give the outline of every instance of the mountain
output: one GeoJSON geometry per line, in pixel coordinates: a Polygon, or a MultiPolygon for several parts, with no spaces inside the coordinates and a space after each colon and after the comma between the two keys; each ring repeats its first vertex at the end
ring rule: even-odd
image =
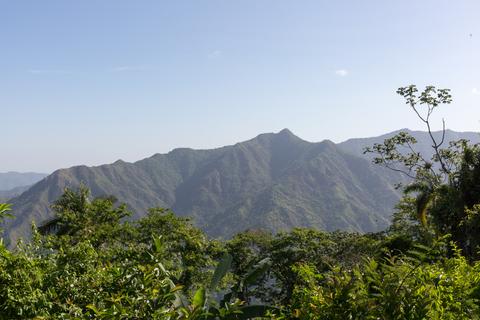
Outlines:
{"type": "Polygon", "coordinates": [[[32,185],[47,176],[47,174],[30,172],[26,173],[12,172],[8,172],[4,173],[0,173],[0,191],[8,191],[18,187],[23,187],[32,185]]]}
{"type": "Polygon", "coordinates": [[[31,186],[42,179],[47,176],[47,174],[30,172],[26,173],[12,172],[7,172],[5,173],[0,173],[0,203],[8,200],[18,196],[25,191],[31,186]]]}
{"type": "MultiPolygon", "coordinates": [[[[419,131],[414,131],[407,129],[401,129],[396,131],[375,137],[367,138],[354,138],[338,144],[339,147],[344,151],[362,156],[363,148],[367,146],[371,146],[375,143],[380,143],[398,133],[402,131],[408,133],[416,138],[417,142],[415,145],[415,149],[423,155],[429,158],[432,153],[432,144],[431,139],[427,132],[419,131]]],[[[450,130],[446,130],[445,133],[444,145],[441,147],[447,147],[449,141],[456,141],[462,139],[468,140],[472,143],[480,143],[480,134],[476,132],[457,132],[450,130]]],[[[437,131],[432,133],[437,142],[441,141],[442,137],[442,131],[437,131]]],[[[370,160],[374,157],[370,154],[363,155],[363,157],[370,160]]]]}
{"type": "Polygon", "coordinates": [[[22,186],[18,187],[8,190],[0,190],[0,203],[7,202],[8,200],[18,196],[22,193],[27,190],[32,186],[29,185],[27,186],[22,186]]]}
{"type": "MultiPolygon", "coordinates": [[[[262,134],[251,140],[225,147],[209,150],[176,149],[167,154],[157,154],[134,163],[128,163],[120,160],[112,164],[93,167],[79,166],[56,171],[19,196],[12,200],[15,217],[5,223],[6,235],[14,242],[20,237],[28,237],[32,219],[37,225],[53,216],[49,205],[61,195],[65,187],[76,187],[82,182],[91,189],[94,196],[113,195],[130,205],[136,219],[143,216],[148,208],[157,206],[172,208],[177,214],[192,217],[195,224],[212,236],[228,238],[237,232],[251,228],[263,228],[275,231],[287,229],[295,226],[314,227],[325,230],[334,230],[338,229],[363,232],[377,231],[385,228],[389,223],[393,207],[400,197],[399,192],[392,185],[402,179],[395,173],[371,164],[367,157],[361,153],[363,146],[382,141],[383,137],[364,139],[352,139],[337,145],[327,140],[317,143],[305,142],[286,129],[276,133],[262,134]]],[[[425,133],[420,133],[418,139],[423,141],[425,133]]]]}

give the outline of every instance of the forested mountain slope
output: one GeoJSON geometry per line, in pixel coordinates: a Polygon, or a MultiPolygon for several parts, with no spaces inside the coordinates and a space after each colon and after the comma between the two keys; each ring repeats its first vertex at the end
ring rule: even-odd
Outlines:
{"type": "MultiPolygon", "coordinates": [[[[263,228],[275,231],[301,226],[330,230],[342,229],[363,232],[382,230],[388,225],[393,206],[399,200],[399,192],[393,188],[393,184],[403,179],[396,174],[385,169],[374,166],[361,151],[363,146],[382,141],[383,137],[364,139],[352,139],[337,145],[329,141],[314,143],[304,141],[285,129],[278,133],[262,134],[251,140],[230,146],[209,150],[176,149],[167,154],[158,154],[134,163],[119,161],[112,164],[93,167],[80,166],[58,170],[16,198],[12,200],[15,218],[6,221],[6,236],[15,241],[20,237],[28,237],[32,220],[38,225],[54,216],[49,205],[62,194],[65,187],[77,187],[82,183],[91,189],[93,196],[111,195],[128,204],[134,213],[133,219],[144,216],[148,208],[161,206],[171,208],[179,215],[192,217],[196,224],[213,237],[229,237],[239,231],[254,228],[263,228]]],[[[425,133],[415,133],[421,142],[420,146],[428,144],[425,133]]],[[[454,135],[449,132],[449,137],[463,137],[463,133],[454,135]]]]}

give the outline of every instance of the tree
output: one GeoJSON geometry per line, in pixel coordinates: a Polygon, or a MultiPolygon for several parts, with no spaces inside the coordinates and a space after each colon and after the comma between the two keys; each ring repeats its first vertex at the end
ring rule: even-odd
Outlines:
{"type": "Polygon", "coordinates": [[[480,235],[472,230],[480,230],[472,224],[477,219],[470,219],[475,206],[480,203],[480,146],[472,145],[466,140],[452,141],[445,147],[445,121],[441,120],[443,127],[440,139],[432,133],[431,116],[435,109],[441,105],[450,104],[452,100],[449,89],[437,89],[432,86],[428,86],[419,94],[416,86],[412,85],[397,90],[425,126],[432,144],[432,156],[428,158],[415,150],[416,139],[406,132],[401,132],[394,136],[365,149],[364,153],[371,153],[375,155],[373,162],[406,175],[411,179],[411,183],[404,188],[405,197],[409,197],[412,192],[415,196],[415,210],[417,219],[427,234],[430,229],[440,235],[451,234],[453,239],[462,250],[464,254],[470,257],[476,256],[476,249],[480,242],[480,235]]]}
{"type": "Polygon", "coordinates": [[[442,240],[430,247],[418,246],[406,255],[387,256],[382,259],[367,259],[349,269],[334,267],[329,272],[319,273],[309,264],[298,265],[295,269],[299,278],[303,279],[302,284],[295,287],[291,303],[286,307],[282,316],[274,319],[296,319],[315,320],[330,319],[334,320],[353,319],[410,319],[414,320],[427,319],[479,319],[480,309],[479,279],[480,263],[472,265],[455,250],[452,258],[446,258],[439,254],[445,244],[442,240]]]}
{"type": "MultiPolygon", "coordinates": [[[[212,241],[186,219],[174,216],[170,210],[153,208],[146,217],[135,222],[128,222],[129,212],[124,204],[117,204],[114,198],[106,197],[91,199],[89,190],[83,186],[76,190],[67,189],[53,206],[57,216],[34,232],[33,240],[26,244],[22,243],[12,252],[0,245],[0,319],[189,319],[193,320],[244,319],[259,317],[274,309],[266,306],[246,305],[233,290],[219,303],[215,298],[219,293],[217,287],[230,270],[231,257],[220,259],[225,254],[218,241],[212,241]]],[[[1,206],[2,214],[6,212],[8,206],[1,206]]]]}
{"type": "Polygon", "coordinates": [[[400,132],[391,138],[385,139],[383,143],[378,143],[364,149],[364,153],[373,153],[375,157],[373,162],[403,174],[414,181],[404,189],[405,193],[417,193],[416,202],[417,216],[422,225],[426,228],[427,220],[427,212],[436,195],[437,190],[443,183],[452,181],[452,173],[458,162],[458,151],[453,144],[447,149],[442,148],[445,142],[445,122],[442,118],[442,130],[441,139],[435,138],[432,129],[430,118],[435,109],[442,104],[451,104],[452,98],[449,89],[437,89],[433,86],[428,86],[420,93],[415,85],[398,88],[397,93],[402,96],[417,116],[425,125],[432,143],[432,157],[428,157],[415,150],[416,138],[406,132],[400,132]],[[419,109],[425,107],[423,111],[419,109]]]}
{"type": "Polygon", "coordinates": [[[450,104],[452,100],[449,89],[437,89],[433,86],[428,86],[419,94],[417,94],[418,90],[414,84],[407,87],[401,87],[396,92],[403,97],[417,116],[425,125],[432,143],[433,154],[430,159],[415,150],[414,146],[417,142],[413,136],[406,132],[400,132],[391,138],[385,139],[383,143],[377,143],[370,147],[364,148],[364,153],[373,153],[375,156],[373,162],[399,172],[413,179],[425,181],[434,187],[451,178],[450,174],[457,164],[457,160],[455,150],[458,145],[452,145],[448,149],[441,149],[445,142],[445,121],[442,120],[443,127],[441,137],[441,139],[435,138],[432,131],[430,118],[435,109],[442,104],[450,104]],[[419,108],[423,106],[427,109],[423,111],[419,108]]]}

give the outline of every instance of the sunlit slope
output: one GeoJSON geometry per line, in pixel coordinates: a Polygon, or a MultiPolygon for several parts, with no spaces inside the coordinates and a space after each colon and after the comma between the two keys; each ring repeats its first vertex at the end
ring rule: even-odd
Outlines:
{"type": "Polygon", "coordinates": [[[177,149],[167,154],[157,154],[149,158],[133,163],[118,161],[112,164],[95,167],[80,166],[56,171],[13,200],[15,219],[6,222],[6,236],[15,241],[20,237],[28,237],[32,220],[39,224],[53,216],[49,205],[59,197],[65,187],[76,187],[83,183],[91,189],[94,196],[113,195],[123,202],[128,203],[136,218],[143,216],[148,208],[158,206],[171,208],[179,215],[191,216],[196,224],[212,236],[229,237],[236,232],[253,228],[263,228],[275,231],[301,226],[314,227],[325,230],[352,230],[362,232],[382,230],[388,225],[393,206],[399,200],[399,192],[393,188],[393,184],[402,180],[397,174],[372,165],[360,151],[363,144],[377,141],[384,137],[359,140],[353,140],[337,145],[329,141],[314,143],[307,142],[297,137],[286,129],[276,134],[263,134],[251,140],[222,148],[207,150],[177,149]]]}

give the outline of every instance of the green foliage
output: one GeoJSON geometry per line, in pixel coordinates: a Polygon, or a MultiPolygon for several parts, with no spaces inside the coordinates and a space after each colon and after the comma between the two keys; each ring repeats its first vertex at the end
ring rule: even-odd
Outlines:
{"type": "Polygon", "coordinates": [[[67,188],[64,193],[52,206],[56,213],[56,217],[40,226],[39,232],[43,234],[53,234],[56,236],[48,238],[53,247],[58,247],[64,245],[67,241],[71,246],[88,239],[94,247],[108,246],[112,245],[111,241],[122,241],[126,231],[128,224],[120,223],[121,220],[131,215],[125,204],[115,206],[116,201],[113,197],[97,198],[90,202],[90,192],[86,187],[82,186],[76,191],[67,188]]]}
{"type": "Polygon", "coordinates": [[[0,217],[2,220],[5,216],[9,216],[8,211],[11,211],[11,208],[9,204],[0,203],[0,217]]]}
{"type": "MultiPolygon", "coordinates": [[[[0,225],[7,216],[8,218],[13,217],[9,212],[10,210],[11,212],[11,206],[8,204],[0,203],[0,225]]],[[[0,237],[4,229],[0,228],[0,237]]]]}
{"type": "MultiPolygon", "coordinates": [[[[262,316],[270,308],[248,306],[238,299],[224,299],[220,305],[214,297],[218,285],[224,282],[229,271],[232,257],[227,255],[214,267],[223,250],[218,242],[209,240],[202,232],[191,225],[188,220],[174,216],[169,210],[152,209],[146,217],[134,223],[125,220],[130,214],[125,205],[115,205],[115,200],[109,197],[90,200],[88,190],[83,187],[76,191],[67,190],[54,205],[57,217],[34,231],[33,241],[28,244],[19,244],[15,251],[10,251],[0,244],[0,319],[213,319],[246,319],[246,315],[262,316]]],[[[10,208],[2,204],[2,215],[10,208]]]]}
{"type": "Polygon", "coordinates": [[[146,216],[138,221],[135,225],[135,231],[133,235],[133,243],[140,243],[144,244],[148,242],[152,235],[162,235],[162,240],[164,252],[170,261],[172,262],[168,265],[170,269],[175,270],[180,273],[179,282],[183,284],[186,289],[190,289],[195,284],[201,283],[206,286],[211,276],[211,270],[208,268],[213,265],[215,259],[219,259],[223,254],[220,244],[216,241],[209,240],[204,233],[192,225],[188,219],[175,216],[172,211],[160,208],[155,208],[150,210],[146,216]]]}
{"type": "Polygon", "coordinates": [[[232,259],[233,259],[231,255],[227,254],[226,254],[223,259],[219,262],[212,277],[209,287],[210,290],[215,290],[213,289],[217,288],[221,281],[226,275],[229,271],[231,267],[232,259]]]}
{"type": "Polygon", "coordinates": [[[186,219],[175,216],[170,210],[152,209],[146,217],[135,222],[125,220],[129,215],[125,205],[117,205],[111,197],[90,200],[88,190],[82,188],[77,191],[67,190],[54,205],[58,217],[39,227],[30,244],[20,244],[14,253],[2,247],[0,282],[0,309],[7,320],[39,317],[50,318],[78,318],[118,319],[127,318],[177,319],[247,319],[268,314],[272,317],[280,312],[274,307],[288,304],[297,285],[302,285],[304,280],[299,277],[294,269],[305,262],[314,265],[322,272],[329,271],[339,260],[343,266],[353,266],[367,256],[372,256],[380,243],[374,237],[343,233],[328,233],[305,229],[274,235],[267,232],[253,231],[242,233],[224,244],[209,239],[186,219]],[[260,305],[251,304],[253,300],[270,304],[260,305]]]}
{"type": "Polygon", "coordinates": [[[297,265],[307,263],[315,266],[320,273],[326,271],[339,262],[344,267],[350,267],[361,261],[365,257],[371,257],[377,254],[380,247],[380,241],[373,236],[338,232],[329,233],[307,229],[297,229],[275,235],[259,231],[249,231],[239,234],[227,243],[227,250],[233,257],[233,272],[239,286],[234,288],[238,297],[244,301],[249,301],[253,299],[276,305],[287,304],[290,300],[295,286],[302,281],[294,270],[297,265]]]}
{"type": "MultiPolygon", "coordinates": [[[[432,86],[426,87],[424,91],[419,94],[417,88],[412,85],[407,87],[399,88],[397,92],[402,96],[418,117],[426,126],[431,139],[432,155],[430,159],[415,150],[416,140],[407,133],[403,132],[365,149],[364,153],[371,153],[375,155],[373,162],[403,173],[412,179],[410,184],[405,187],[403,205],[407,202],[414,205],[416,218],[420,225],[413,225],[404,219],[408,227],[399,227],[402,219],[396,219],[390,231],[398,231],[402,228],[399,239],[408,236],[405,232],[408,228],[412,237],[428,242],[436,236],[451,234],[452,238],[465,256],[472,260],[479,258],[480,244],[480,233],[479,220],[476,213],[480,202],[480,145],[470,145],[467,140],[451,141],[445,148],[445,122],[441,138],[435,138],[431,130],[430,116],[437,107],[443,104],[450,104],[452,100],[449,89],[437,89],[432,86]]],[[[412,217],[412,210],[407,214],[405,205],[401,211],[395,217],[412,217]]]]}
{"type": "Polygon", "coordinates": [[[419,247],[407,255],[387,257],[379,261],[370,258],[351,269],[337,267],[326,273],[318,273],[315,267],[307,264],[300,265],[295,269],[299,277],[304,280],[304,285],[296,287],[291,304],[283,314],[283,318],[318,319],[444,319],[478,319],[480,314],[479,296],[480,282],[480,264],[470,265],[459,253],[452,258],[431,258],[437,256],[438,248],[419,247]]]}

